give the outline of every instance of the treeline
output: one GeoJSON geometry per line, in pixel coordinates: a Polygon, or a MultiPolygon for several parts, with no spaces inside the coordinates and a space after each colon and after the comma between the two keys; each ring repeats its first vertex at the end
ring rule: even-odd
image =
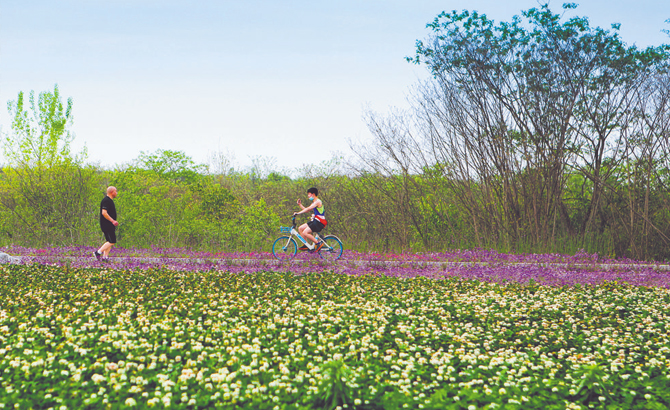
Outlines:
{"type": "MultiPolygon", "coordinates": [[[[5,168],[0,179],[0,245],[47,246],[98,246],[102,239],[98,226],[97,211],[106,186],[114,185],[120,190],[116,202],[121,224],[118,229],[119,245],[124,247],[157,248],[187,247],[198,250],[229,252],[268,251],[280,225],[286,226],[299,198],[305,198],[307,187],[318,186],[329,217],[328,232],[338,234],[348,249],[383,252],[428,252],[452,249],[493,248],[505,252],[553,252],[570,254],[582,249],[608,256],[663,260],[668,258],[667,237],[670,233],[670,193],[660,184],[648,190],[640,186],[638,178],[623,167],[613,172],[630,174],[631,179],[620,179],[616,189],[626,192],[625,196],[606,188],[598,223],[590,235],[579,235],[566,229],[558,214],[541,238],[530,236],[512,241],[506,224],[498,220],[501,204],[483,202],[491,195],[482,185],[458,183],[443,176],[443,170],[432,168],[419,175],[385,175],[371,172],[354,175],[349,163],[336,159],[299,177],[292,178],[275,173],[260,177],[251,172],[207,175],[182,152],[160,151],[139,157],[135,163],[116,170],[104,170],[68,163],[40,170],[5,168]],[[144,161],[148,156],[170,162],[172,169],[152,168],[144,161]],[[639,231],[635,237],[628,234],[631,226],[639,231]],[[649,228],[646,237],[640,232],[645,226],[649,228]]],[[[590,180],[575,172],[566,178],[562,200],[571,221],[582,221],[589,216],[590,180]]],[[[518,224],[531,232],[529,220],[518,224]]]]}
{"type": "Polygon", "coordinates": [[[3,136],[6,163],[0,176],[0,243],[31,246],[99,245],[98,207],[106,185],[118,187],[119,243],[123,246],[187,247],[220,252],[268,251],[280,225],[288,225],[297,198],[304,198],[307,187],[318,186],[329,217],[328,233],[338,234],[348,249],[388,252],[425,252],[482,247],[507,252],[544,252],[573,253],[581,249],[608,257],[663,260],[670,259],[670,48],[665,45],[640,49],[625,44],[614,30],[590,27],[586,18],[563,19],[546,7],[528,10],[512,22],[496,24],[480,13],[442,13],[433,21],[428,39],[417,43],[416,55],[407,60],[427,66],[432,76],[413,90],[411,111],[366,115],[373,141],[352,147],[352,158],[337,158],[320,165],[284,173],[271,168],[239,171],[221,155],[208,164],[195,164],[185,153],[163,150],[141,154],[134,162],[109,170],[86,164],[86,154],[70,152],[71,99],[63,106],[58,89],[27,98],[22,94],[9,105],[13,120],[10,133],[3,136]]]}
{"type": "MultiPolygon", "coordinates": [[[[413,97],[413,111],[368,117],[369,126],[375,137],[374,143],[355,149],[363,169],[375,170],[378,175],[400,180],[397,184],[403,191],[398,197],[427,198],[413,205],[433,210],[430,226],[442,226],[441,232],[450,234],[465,229],[474,244],[512,251],[568,251],[578,246],[608,256],[661,259],[670,257],[668,177],[670,146],[670,46],[664,45],[639,49],[621,41],[616,24],[611,31],[589,26],[588,18],[576,17],[566,20],[546,7],[526,11],[511,21],[497,24],[477,12],[442,13],[429,25],[430,37],[417,43],[416,55],[407,60],[428,67],[432,78],[416,87],[413,97]]],[[[418,219],[415,228],[419,233],[423,219],[418,219]]]]}
{"type": "MultiPolygon", "coordinates": [[[[428,221],[430,215],[417,215],[414,211],[431,212],[414,205],[419,198],[407,198],[409,206],[398,202],[396,194],[404,195],[398,179],[367,175],[356,177],[347,175],[348,166],[339,157],[318,167],[305,169],[301,176],[292,178],[275,172],[261,177],[254,172],[236,172],[213,175],[206,172],[206,167],[196,164],[182,152],[159,150],[151,154],[142,154],[132,163],[114,170],[105,170],[65,160],[47,167],[5,167],[0,177],[0,245],[47,246],[97,246],[102,239],[98,226],[98,206],[108,185],[115,185],[119,192],[116,202],[120,224],[117,231],[120,246],[171,248],[178,247],[224,252],[245,251],[268,251],[273,241],[279,234],[279,226],[287,226],[294,211],[298,210],[296,198],[305,200],[307,187],[318,186],[329,219],[328,232],[336,234],[345,241],[347,249],[366,251],[425,251],[430,249],[422,236],[423,232],[416,232],[416,220],[428,221]]],[[[445,246],[438,227],[428,230],[436,234],[431,247],[445,246]]],[[[452,237],[450,245],[457,246],[452,237]]]]}

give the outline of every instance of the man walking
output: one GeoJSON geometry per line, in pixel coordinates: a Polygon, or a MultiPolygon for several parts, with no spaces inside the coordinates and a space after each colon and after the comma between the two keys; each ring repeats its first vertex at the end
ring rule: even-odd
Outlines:
{"type": "Polygon", "coordinates": [[[94,252],[95,257],[97,260],[108,259],[110,250],[116,242],[116,237],[115,230],[118,225],[116,209],[113,199],[117,196],[117,189],[113,186],[107,187],[106,195],[101,202],[99,215],[100,221],[100,227],[104,235],[106,241],[100,248],[100,249],[94,252]]]}

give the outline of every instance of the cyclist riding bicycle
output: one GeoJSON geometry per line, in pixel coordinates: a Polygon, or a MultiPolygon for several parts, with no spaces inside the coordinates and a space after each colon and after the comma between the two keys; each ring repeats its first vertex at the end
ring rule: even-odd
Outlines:
{"type": "Polygon", "coordinates": [[[311,241],[312,243],[300,247],[300,250],[312,250],[319,251],[323,245],[323,241],[319,241],[317,242],[312,233],[319,233],[327,225],[327,221],[325,217],[325,208],[322,202],[318,197],[318,189],[314,187],[307,189],[308,197],[313,203],[307,207],[303,206],[300,199],[297,200],[297,204],[301,207],[301,211],[297,212],[294,212],[294,215],[302,214],[312,210],[313,214],[310,221],[301,225],[298,229],[301,236],[311,241]]]}

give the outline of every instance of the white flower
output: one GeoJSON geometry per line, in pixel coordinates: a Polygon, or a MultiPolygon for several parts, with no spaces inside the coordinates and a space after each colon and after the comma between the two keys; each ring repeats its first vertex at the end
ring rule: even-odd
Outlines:
{"type": "Polygon", "coordinates": [[[137,404],[135,400],[136,399],[130,398],[126,399],[125,404],[127,406],[135,406],[137,404]]]}
{"type": "Polygon", "coordinates": [[[96,373],[91,378],[91,379],[94,383],[98,384],[105,380],[105,377],[101,375],[96,373]]]}
{"type": "Polygon", "coordinates": [[[183,382],[195,377],[195,375],[192,369],[184,369],[183,368],[182,373],[179,377],[179,380],[183,382]]]}

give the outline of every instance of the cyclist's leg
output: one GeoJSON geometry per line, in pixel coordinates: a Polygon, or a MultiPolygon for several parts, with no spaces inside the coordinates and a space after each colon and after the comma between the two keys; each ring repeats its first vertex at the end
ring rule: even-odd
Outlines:
{"type": "Polygon", "coordinates": [[[313,232],[320,232],[323,228],[323,226],[319,221],[313,220],[306,224],[307,226],[305,230],[305,234],[304,237],[311,240],[313,242],[312,243],[316,244],[317,242],[316,238],[313,236],[313,232]]]}
{"type": "Polygon", "coordinates": [[[310,240],[312,243],[312,244],[316,243],[316,240],[312,234],[312,231],[308,226],[303,232],[302,236],[306,239],[310,240]]]}
{"type": "Polygon", "coordinates": [[[307,223],[301,225],[298,229],[298,231],[303,238],[314,243],[315,239],[312,235],[312,231],[309,227],[307,223]]]}

